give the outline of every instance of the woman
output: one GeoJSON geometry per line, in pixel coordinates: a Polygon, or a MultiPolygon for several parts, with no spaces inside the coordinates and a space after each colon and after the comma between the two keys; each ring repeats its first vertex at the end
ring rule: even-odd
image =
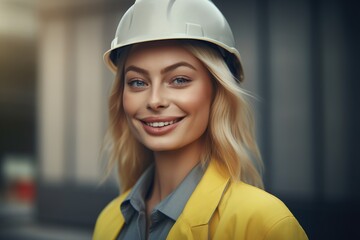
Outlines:
{"type": "Polygon", "coordinates": [[[308,239],[296,219],[281,201],[262,190],[263,184],[258,170],[261,166],[260,155],[254,138],[252,113],[245,99],[247,94],[240,86],[243,76],[239,53],[234,47],[234,39],[226,20],[215,6],[208,0],[138,0],[125,14],[120,22],[111,48],[105,55],[105,60],[109,67],[117,73],[109,101],[110,121],[109,134],[113,165],[117,163],[122,194],[108,205],[98,217],[93,239],[301,239],[308,239]],[[204,22],[204,16],[213,16],[204,22]]]}

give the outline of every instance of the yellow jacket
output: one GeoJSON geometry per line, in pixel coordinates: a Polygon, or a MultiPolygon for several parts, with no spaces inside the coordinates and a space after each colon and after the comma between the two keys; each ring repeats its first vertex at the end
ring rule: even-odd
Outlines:
{"type": "MultiPolygon", "coordinates": [[[[295,218],[285,205],[278,199],[272,195],[264,191],[244,183],[232,181],[229,177],[225,177],[221,175],[214,164],[210,163],[202,179],[188,201],[182,213],[177,220],[168,234],[167,239],[174,240],[194,239],[195,240],[209,239],[264,240],[304,240],[308,239],[304,231],[295,218]]],[[[127,195],[129,191],[110,202],[99,216],[97,220],[93,237],[94,240],[111,240],[116,239],[124,223],[124,219],[120,210],[120,205],[127,195]]]]}

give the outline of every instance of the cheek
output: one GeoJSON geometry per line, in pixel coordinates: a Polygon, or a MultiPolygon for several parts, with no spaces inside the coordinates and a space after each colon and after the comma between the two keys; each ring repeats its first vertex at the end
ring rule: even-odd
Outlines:
{"type": "Polygon", "coordinates": [[[212,98],[212,88],[201,87],[201,88],[196,89],[193,91],[189,92],[184,96],[181,98],[177,98],[180,99],[181,103],[179,101],[179,105],[183,106],[185,108],[183,110],[187,112],[193,116],[196,123],[200,128],[200,125],[206,125],[203,127],[206,127],[208,122],[210,109],[212,98]]]}
{"type": "Polygon", "coordinates": [[[125,91],[123,95],[122,101],[124,112],[127,116],[130,116],[134,114],[136,110],[137,106],[137,103],[136,98],[134,98],[131,94],[127,94],[126,91],[125,91]]]}
{"type": "Polygon", "coordinates": [[[194,106],[196,103],[197,109],[197,116],[199,124],[203,127],[203,132],[206,129],[209,123],[210,111],[212,100],[212,87],[208,86],[203,88],[203,91],[199,92],[194,103],[194,106]]]}
{"type": "Polygon", "coordinates": [[[126,92],[124,92],[122,99],[122,103],[124,112],[127,122],[128,126],[130,129],[132,133],[137,139],[137,132],[135,127],[134,118],[136,116],[139,106],[139,102],[137,101],[137,97],[133,97],[135,96],[131,94],[126,94],[126,92]]]}

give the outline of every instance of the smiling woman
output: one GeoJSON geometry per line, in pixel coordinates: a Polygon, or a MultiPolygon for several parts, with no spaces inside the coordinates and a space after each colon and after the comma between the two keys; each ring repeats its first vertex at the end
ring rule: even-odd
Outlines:
{"type": "Polygon", "coordinates": [[[240,86],[243,77],[239,53],[235,48],[232,33],[223,16],[211,2],[206,0],[184,0],[178,1],[156,0],[137,0],[120,22],[112,47],[105,55],[105,60],[116,75],[109,102],[110,120],[108,143],[112,153],[110,166],[117,164],[122,194],[104,209],[97,221],[93,239],[293,239],[307,239],[306,234],[292,214],[280,200],[262,190],[263,184],[258,167],[263,166],[254,135],[252,112],[246,100],[247,94],[240,86]],[[197,10],[214,15],[214,22],[204,22],[197,10]],[[154,28],[142,29],[149,22],[155,25],[157,19],[161,25],[161,30],[154,28]]]}

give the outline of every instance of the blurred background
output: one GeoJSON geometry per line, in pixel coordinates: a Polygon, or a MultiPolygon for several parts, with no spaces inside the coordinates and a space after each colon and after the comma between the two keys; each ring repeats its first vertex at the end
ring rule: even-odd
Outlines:
{"type": "MultiPolygon", "coordinates": [[[[125,11],[133,2],[128,0],[0,0],[0,239],[90,239],[97,215],[106,204],[119,193],[114,176],[100,185],[103,174],[103,160],[100,153],[103,138],[107,125],[107,96],[113,77],[102,62],[102,54],[109,48],[119,20],[125,11]]],[[[256,109],[257,133],[266,168],[264,177],[267,190],[279,197],[287,204],[312,239],[360,239],[360,234],[358,230],[360,209],[360,169],[359,138],[360,134],[359,81],[359,11],[354,1],[328,0],[254,0],[229,1],[213,0],[231,24],[243,62],[246,78],[244,87],[260,99],[253,102],[256,109]]]]}

